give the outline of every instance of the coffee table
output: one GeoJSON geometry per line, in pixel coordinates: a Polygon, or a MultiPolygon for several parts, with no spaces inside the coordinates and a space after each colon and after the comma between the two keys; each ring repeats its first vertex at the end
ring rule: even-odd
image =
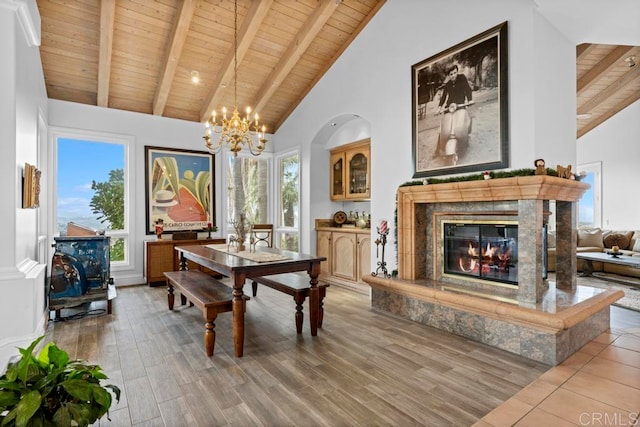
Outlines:
{"type": "Polygon", "coordinates": [[[629,285],[633,285],[637,286],[637,283],[608,277],[603,275],[594,276],[593,271],[593,261],[628,266],[640,269],[640,257],[633,257],[625,255],[620,255],[614,256],[610,254],[599,252],[580,252],[576,254],[577,258],[583,260],[583,267],[582,276],[585,277],[593,276],[602,279],[629,285]]]}

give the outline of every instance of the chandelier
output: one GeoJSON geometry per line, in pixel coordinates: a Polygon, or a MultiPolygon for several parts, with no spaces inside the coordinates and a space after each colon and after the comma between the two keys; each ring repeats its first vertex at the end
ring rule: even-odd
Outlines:
{"type": "Polygon", "coordinates": [[[265,126],[260,127],[259,122],[259,115],[255,113],[252,121],[250,116],[251,112],[251,108],[247,107],[245,117],[240,117],[237,107],[237,0],[234,3],[234,110],[230,117],[227,116],[227,111],[226,107],[222,107],[222,118],[218,121],[215,110],[205,124],[205,145],[210,153],[214,154],[219,152],[223,145],[228,145],[230,150],[236,157],[243,145],[247,146],[252,154],[256,156],[260,154],[264,149],[267,141],[265,137],[265,126]],[[212,143],[212,133],[220,134],[217,143],[212,143]],[[258,140],[257,144],[254,144],[254,136],[258,140]]]}

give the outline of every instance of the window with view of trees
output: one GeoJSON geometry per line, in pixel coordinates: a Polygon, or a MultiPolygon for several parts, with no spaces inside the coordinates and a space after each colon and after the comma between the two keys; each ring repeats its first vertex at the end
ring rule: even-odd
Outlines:
{"type": "Polygon", "coordinates": [[[244,213],[248,221],[252,223],[269,223],[269,176],[270,158],[264,155],[253,157],[234,156],[228,153],[226,165],[227,195],[227,225],[239,218],[240,213],[244,213]]]}
{"type": "Polygon", "coordinates": [[[98,231],[105,231],[106,235],[111,236],[111,249],[110,258],[112,263],[128,262],[128,231],[126,215],[127,174],[126,157],[127,141],[100,140],[86,135],[56,135],[54,139],[57,154],[56,159],[56,187],[55,220],[57,233],[62,236],[66,236],[68,226],[72,223],[81,228],[98,231]]]}
{"type": "Polygon", "coordinates": [[[295,251],[299,251],[299,161],[299,155],[296,153],[282,156],[278,160],[278,178],[279,198],[278,215],[279,217],[276,229],[277,243],[279,248],[295,251]]]}

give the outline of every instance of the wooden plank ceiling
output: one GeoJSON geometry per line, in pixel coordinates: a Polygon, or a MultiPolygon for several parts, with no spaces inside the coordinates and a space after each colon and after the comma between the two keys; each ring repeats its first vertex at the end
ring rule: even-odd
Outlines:
{"type": "MultiPolygon", "coordinates": [[[[228,0],[37,0],[42,20],[42,43],[40,49],[46,85],[49,98],[120,109],[204,123],[214,108],[234,108],[234,1],[228,0]],[[198,72],[199,84],[191,83],[192,72],[198,72]]],[[[383,5],[386,0],[238,0],[237,105],[242,113],[247,105],[255,109],[271,134],[277,129],[383,5]]],[[[640,66],[629,66],[640,61],[640,47],[584,44],[577,47],[577,138],[583,135],[638,99],[640,95],[640,66]]]]}
{"type": "MultiPolygon", "coordinates": [[[[234,1],[227,0],[37,0],[42,22],[42,43],[40,49],[46,85],[49,98],[193,121],[204,122],[214,109],[234,107],[234,1]],[[192,72],[198,72],[199,84],[192,83],[192,72]]],[[[384,0],[237,0],[237,105],[242,114],[248,105],[260,114],[260,121],[267,125],[267,133],[275,131],[384,4],[384,0]]]]}
{"type": "Polygon", "coordinates": [[[577,137],[582,136],[640,98],[640,46],[605,45],[597,44],[582,44],[577,47],[577,137]]]}

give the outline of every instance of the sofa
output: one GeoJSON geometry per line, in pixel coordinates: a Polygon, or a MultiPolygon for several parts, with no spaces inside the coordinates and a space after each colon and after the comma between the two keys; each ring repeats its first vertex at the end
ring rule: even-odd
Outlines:
{"type": "MultiPolygon", "coordinates": [[[[576,252],[609,252],[613,246],[618,246],[621,254],[624,256],[629,256],[640,257],[640,230],[628,230],[624,231],[614,230],[605,230],[598,228],[580,228],[576,231],[577,235],[576,237],[577,245],[576,252]]],[[[610,273],[640,278],[640,269],[636,268],[609,263],[593,262],[593,271],[610,273]]],[[[548,256],[547,271],[552,272],[556,272],[556,240],[555,231],[549,231],[547,235],[547,252],[548,256]]],[[[582,261],[578,259],[577,266],[578,271],[582,270],[582,261]]]]}

